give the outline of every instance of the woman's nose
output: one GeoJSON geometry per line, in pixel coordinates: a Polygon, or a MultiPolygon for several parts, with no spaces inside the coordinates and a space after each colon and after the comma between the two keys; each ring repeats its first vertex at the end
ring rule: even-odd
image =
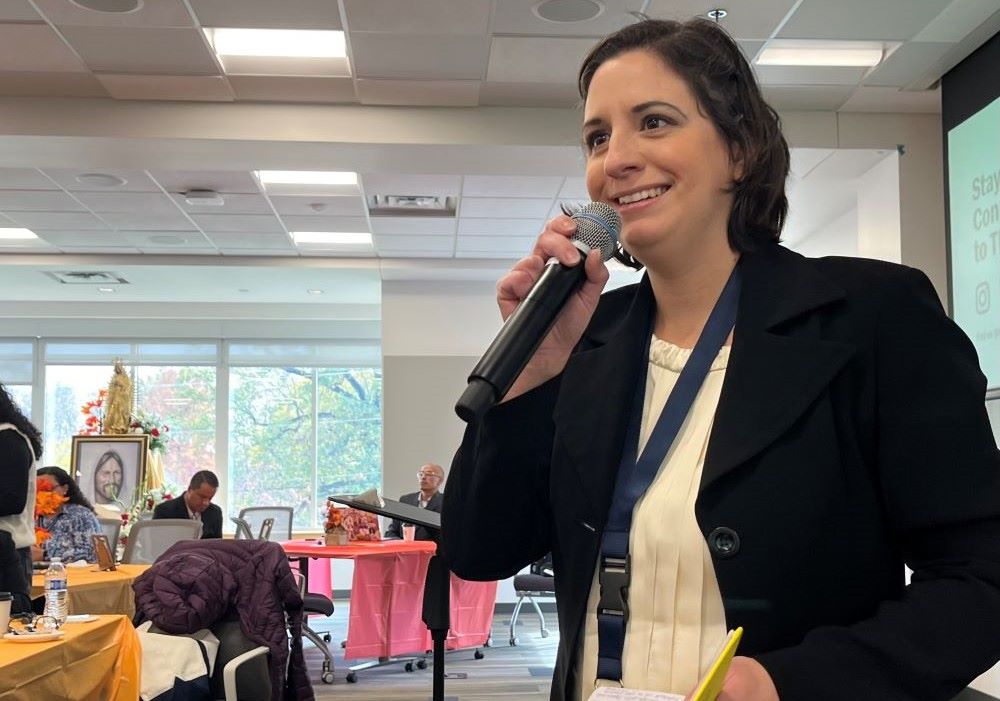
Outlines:
{"type": "Polygon", "coordinates": [[[623,134],[619,132],[612,134],[608,142],[608,146],[604,160],[604,171],[607,176],[613,178],[623,178],[641,170],[642,154],[638,148],[635,140],[631,134],[623,134]]]}

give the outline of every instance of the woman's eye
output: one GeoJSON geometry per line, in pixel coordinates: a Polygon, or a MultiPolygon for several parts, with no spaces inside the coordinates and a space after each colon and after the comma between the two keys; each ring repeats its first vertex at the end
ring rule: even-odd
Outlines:
{"type": "Polygon", "coordinates": [[[595,132],[590,134],[586,138],[586,143],[588,150],[592,151],[607,142],[608,138],[608,134],[604,132],[595,132]]]}
{"type": "Polygon", "coordinates": [[[657,129],[668,125],[672,123],[668,118],[654,115],[643,117],[642,124],[644,130],[657,129]]]}

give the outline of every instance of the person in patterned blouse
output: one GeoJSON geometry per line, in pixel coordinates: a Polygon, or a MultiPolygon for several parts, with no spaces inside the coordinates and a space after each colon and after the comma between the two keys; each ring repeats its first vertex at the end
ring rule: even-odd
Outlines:
{"type": "Polygon", "coordinates": [[[67,472],[60,467],[49,466],[38,469],[37,473],[38,477],[50,481],[55,492],[64,495],[69,499],[53,517],[43,517],[40,525],[51,532],[51,536],[44,544],[44,556],[41,548],[36,547],[32,548],[33,560],[40,560],[59,556],[64,563],[82,560],[95,563],[97,559],[92,542],[91,535],[104,533],[93,507],[67,472]]]}

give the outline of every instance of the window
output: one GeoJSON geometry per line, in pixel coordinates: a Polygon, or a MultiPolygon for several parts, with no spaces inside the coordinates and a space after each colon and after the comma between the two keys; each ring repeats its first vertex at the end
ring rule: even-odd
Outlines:
{"type": "Polygon", "coordinates": [[[89,366],[71,365],[47,365],[45,369],[45,411],[43,431],[44,464],[60,466],[69,471],[71,463],[71,437],[78,434],[83,425],[83,417],[80,411],[83,404],[96,398],[100,389],[107,387],[112,371],[110,364],[89,366]]]}
{"type": "Polygon", "coordinates": [[[19,341],[11,340],[0,342],[0,379],[16,404],[26,416],[30,417],[32,408],[32,378],[34,350],[34,342],[30,340],[19,341]]]}
{"type": "Polygon", "coordinates": [[[315,528],[319,524],[328,494],[356,492],[381,485],[381,369],[368,368],[306,368],[292,367],[232,367],[229,378],[230,447],[229,512],[234,515],[247,506],[290,505],[295,509],[294,528],[315,528]]]}

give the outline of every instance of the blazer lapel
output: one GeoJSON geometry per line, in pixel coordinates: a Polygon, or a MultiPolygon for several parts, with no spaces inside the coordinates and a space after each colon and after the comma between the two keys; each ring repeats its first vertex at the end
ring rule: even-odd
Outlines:
{"type": "Polygon", "coordinates": [[[775,245],[744,256],[742,262],[743,284],[732,349],[721,396],[715,417],[702,476],[702,489],[764,449],[792,425],[847,362],[856,349],[850,345],[821,339],[820,319],[808,313],[843,299],[845,292],[820,274],[797,254],[775,245]]]}
{"type": "Polygon", "coordinates": [[[637,287],[630,305],[625,309],[622,321],[602,335],[589,336],[587,340],[597,343],[597,347],[575,354],[566,367],[554,416],[561,448],[569,455],[572,468],[582,488],[586,512],[578,514],[592,525],[602,527],[607,517],[628,423],[630,410],[641,373],[646,371],[646,359],[643,355],[652,309],[652,294],[648,279],[645,275],[637,287]]]}

